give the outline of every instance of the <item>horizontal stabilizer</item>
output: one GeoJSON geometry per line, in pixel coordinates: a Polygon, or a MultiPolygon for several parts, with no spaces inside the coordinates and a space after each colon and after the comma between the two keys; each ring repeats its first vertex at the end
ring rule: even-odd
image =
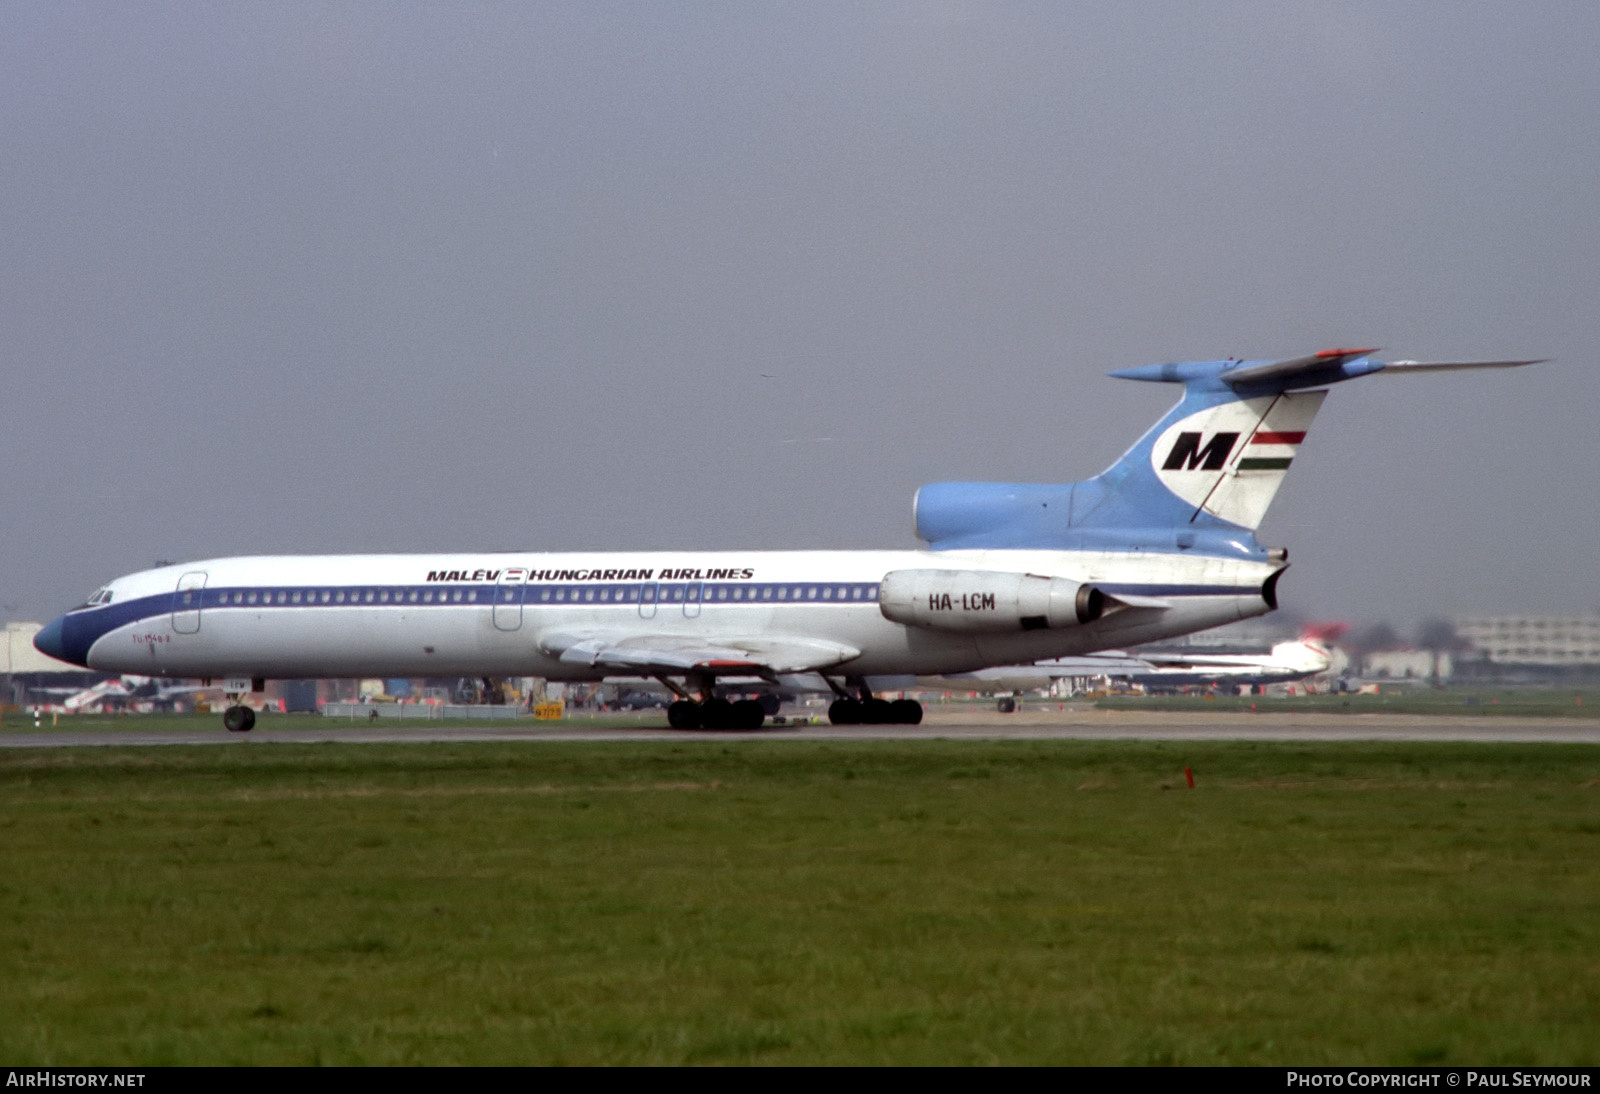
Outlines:
{"type": "Polygon", "coordinates": [[[1297,358],[1239,366],[1223,373],[1220,379],[1231,385],[1259,383],[1319,375],[1376,351],[1371,348],[1361,349],[1332,349],[1297,358]]]}

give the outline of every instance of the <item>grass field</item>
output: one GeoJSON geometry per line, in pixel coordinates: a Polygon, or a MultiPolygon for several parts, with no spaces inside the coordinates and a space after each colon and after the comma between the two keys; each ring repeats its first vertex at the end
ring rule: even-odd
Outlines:
{"type": "Polygon", "coordinates": [[[1549,688],[1503,689],[1392,687],[1377,694],[1323,694],[1286,697],[1250,696],[1117,696],[1098,700],[1096,707],[1109,710],[1236,711],[1251,709],[1272,713],[1405,714],[1446,716],[1600,718],[1600,692],[1549,688]]]}
{"type": "Polygon", "coordinates": [[[317,745],[10,750],[0,755],[0,1051],[7,1064],[631,1063],[1600,1064],[1600,750],[1585,746],[1013,742],[724,743],[317,745]]]}

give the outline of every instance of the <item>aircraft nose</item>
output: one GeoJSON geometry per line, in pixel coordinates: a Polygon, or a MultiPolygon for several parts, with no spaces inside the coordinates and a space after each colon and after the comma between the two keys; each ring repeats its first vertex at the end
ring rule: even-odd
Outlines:
{"type": "Polygon", "coordinates": [[[79,659],[68,654],[64,632],[64,617],[59,617],[43,627],[33,638],[33,644],[38,651],[54,659],[71,663],[82,663],[79,659]]]}

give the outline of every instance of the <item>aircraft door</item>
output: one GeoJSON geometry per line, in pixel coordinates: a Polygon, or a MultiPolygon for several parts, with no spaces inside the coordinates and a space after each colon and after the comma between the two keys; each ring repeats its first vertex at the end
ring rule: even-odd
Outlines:
{"type": "Polygon", "coordinates": [[[700,615],[704,588],[703,583],[693,582],[686,587],[684,597],[683,612],[686,618],[694,618],[700,615]]]}
{"type": "Polygon", "coordinates": [[[174,632],[182,634],[193,634],[200,631],[203,590],[209,575],[204,571],[194,571],[183,574],[179,579],[174,596],[172,615],[172,625],[174,632]]]}
{"type": "Polygon", "coordinates": [[[641,618],[650,619],[655,617],[659,592],[659,584],[652,582],[647,582],[641,588],[639,604],[639,614],[641,618]]]}
{"type": "Polygon", "coordinates": [[[513,631],[519,629],[522,623],[523,607],[527,573],[526,569],[510,568],[502,573],[496,585],[492,613],[494,626],[501,631],[513,631]]]}

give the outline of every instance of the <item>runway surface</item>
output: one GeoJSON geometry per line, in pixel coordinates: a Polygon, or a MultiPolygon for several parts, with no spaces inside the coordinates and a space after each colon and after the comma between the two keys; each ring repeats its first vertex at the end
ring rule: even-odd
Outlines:
{"type": "Polygon", "coordinates": [[[218,722],[208,727],[141,730],[136,715],[120,721],[116,728],[0,729],[0,748],[189,745],[230,745],[240,747],[280,743],[414,743],[480,741],[539,742],[809,740],[1050,740],[1388,741],[1600,743],[1600,719],[1365,714],[1345,715],[1315,714],[1103,711],[1071,704],[1063,710],[1042,707],[1006,715],[971,708],[931,709],[923,725],[834,727],[826,724],[782,725],[755,732],[675,731],[665,727],[662,716],[640,716],[636,723],[619,726],[609,717],[606,725],[586,724],[581,717],[557,723],[531,722],[440,725],[426,723],[372,725],[303,716],[265,716],[251,733],[229,734],[218,722]]]}

